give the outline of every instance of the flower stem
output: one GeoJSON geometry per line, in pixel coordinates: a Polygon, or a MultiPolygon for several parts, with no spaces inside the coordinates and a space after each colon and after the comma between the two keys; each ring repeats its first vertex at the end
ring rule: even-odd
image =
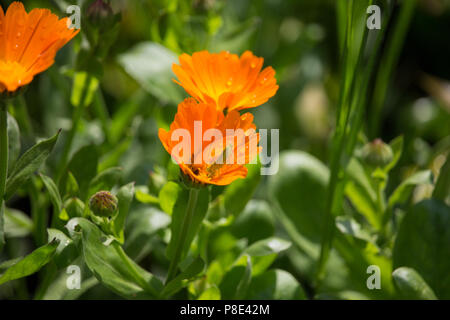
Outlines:
{"type": "Polygon", "coordinates": [[[3,204],[6,185],[6,181],[8,169],[8,143],[7,120],[7,113],[6,104],[0,100],[0,209],[3,204]]]}
{"type": "Polygon", "coordinates": [[[186,238],[194,215],[199,193],[199,189],[191,188],[189,193],[189,197],[186,209],[186,213],[184,217],[180,238],[178,239],[178,243],[176,244],[176,248],[174,257],[171,262],[170,265],[166,281],[166,284],[170,282],[177,274],[177,268],[180,261],[183,247],[185,244],[186,238]]]}

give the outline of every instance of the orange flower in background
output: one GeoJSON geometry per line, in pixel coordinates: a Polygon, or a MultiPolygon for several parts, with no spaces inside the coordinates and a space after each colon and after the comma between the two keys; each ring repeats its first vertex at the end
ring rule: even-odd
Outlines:
{"type": "Polygon", "coordinates": [[[179,104],[177,113],[169,131],[159,129],[159,137],[165,149],[169,152],[180,167],[183,173],[196,183],[204,184],[227,185],[239,178],[245,178],[247,174],[247,169],[244,165],[251,162],[261,150],[258,144],[260,135],[256,133],[252,115],[248,113],[241,115],[236,111],[230,111],[226,115],[213,104],[198,103],[194,98],[188,98],[179,104]],[[179,149],[180,144],[187,146],[183,150],[179,149]]]}
{"type": "Polygon", "coordinates": [[[22,3],[18,2],[13,2],[9,7],[5,14],[0,5],[0,93],[4,91],[13,92],[19,88],[30,83],[35,75],[44,71],[52,65],[57,51],[73,38],[80,30],[68,29],[68,18],[60,19],[48,9],[35,9],[27,13],[22,3]]]}
{"type": "Polygon", "coordinates": [[[219,110],[223,110],[228,108],[228,111],[245,109],[259,106],[275,95],[278,89],[276,82],[274,69],[270,66],[262,70],[264,59],[255,56],[249,51],[244,52],[241,57],[224,51],[217,54],[212,54],[207,51],[201,51],[195,53],[191,56],[187,54],[183,54],[179,57],[180,65],[174,64],[173,71],[179,79],[174,81],[183,87],[189,94],[200,102],[216,105],[219,110]]]}

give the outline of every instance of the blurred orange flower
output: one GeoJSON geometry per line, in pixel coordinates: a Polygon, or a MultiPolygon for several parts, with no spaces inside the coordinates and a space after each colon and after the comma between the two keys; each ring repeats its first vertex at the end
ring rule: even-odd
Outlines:
{"type": "Polygon", "coordinates": [[[18,2],[13,2],[9,7],[5,14],[0,5],[0,93],[4,91],[12,92],[16,91],[19,87],[29,84],[35,75],[42,72],[51,66],[54,62],[54,58],[58,50],[74,37],[80,30],[68,29],[68,18],[59,19],[56,15],[52,14],[49,9],[35,9],[27,13],[22,3],[18,2]]]}
{"type": "Polygon", "coordinates": [[[184,88],[189,94],[200,102],[216,105],[219,110],[223,110],[227,107],[229,111],[256,107],[268,101],[268,99],[274,96],[278,89],[276,82],[274,69],[271,67],[267,67],[261,71],[264,59],[254,56],[252,52],[246,51],[240,56],[223,51],[217,54],[206,51],[195,52],[192,56],[187,54],[183,54],[179,57],[180,65],[174,64],[173,71],[179,79],[174,81],[184,88]]]}
{"type": "Polygon", "coordinates": [[[256,127],[253,123],[253,116],[249,113],[241,115],[236,111],[229,111],[226,116],[212,104],[199,103],[194,98],[188,98],[179,104],[177,113],[169,131],[159,129],[159,137],[164,147],[178,164],[184,174],[194,182],[200,184],[227,185],[239,178],[246,178],[248,169],[244,166],[254,160],[261,149],[258,145],[259,141],[259,134],[255,132],[256,127]]]}

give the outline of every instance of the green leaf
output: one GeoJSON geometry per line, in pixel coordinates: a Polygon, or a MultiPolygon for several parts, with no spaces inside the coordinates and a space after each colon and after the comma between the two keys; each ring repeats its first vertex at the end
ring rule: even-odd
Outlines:
{"type": "Polygon", "coordinates": [[[360,162],[356,159],[352,157],[347,167],[347,173],[350,179],[345,188],[345,193],[357,211],[366,218],[371,225],[378,229],[381,227],[381,217],[377,215],[376,202],[376,193],[372,186],[368,176],[360,162]]]}
{"type": "Polygon", "coordinates": [[[237,217],[243,210],[252,197],[261,179],[261,164],[259,163],[256,165],[248,165],[248,176],[244,179],[239,179],[235,181],[227,187],[224,193],[224,203],[227,213],[231,214],[237,217]]]}
{"type": "Polygon", "coordinates": [[[274,270],[270,270],[260,275],[253,278],[250,285],[246,299],[257,300],[303,300],[307,299],[306,295],[303,289],[296,279],[289,273],[283,270],[276,269],[274,270]]]}
{"type": "Polygon", "coordinates": [[[448,154],[447,157],[446,161],[442,167],[441,167],[437,182],[433,191],[433,198],[438,199],[444,201],[446,200],[448,205],[448,200],[450,197],[450,154],[448,154]]]}
{"type": "Polygon", "coordinates": [[[129,257],[121,255],[121,249],[118,243],[114,241],[108,245],[102,242],[108,238],[94,224],[83,218],[76,218],[69,221],[68,226],[72,239],[79,237],[81,232],[81,241],[84,258],[87,265],[98,280],[106,287],[125,298],[132,299],[157,298],[163,287],[161,281],[137,265],[129,257]]]}
{"type": "Polygon", "coordinates": [[[275,231],[275,220],[271,212],[271,209],[265,200],[251,200],[247,205],[244,210],[237,218],[231,226],[231,231],[236,238],[247,238],[250,245],[251,243],[273,236],[275,231]],[[256,228],[253,226],[259,226],[256,228]]]}
{"type": "Polygon", "coordinates": [[[397,291],[398,291],[403,299],[414,300],[435,300],[437,299],[433,291],[418,273],[413,269],[405,267],[401,267],[397,269],[392,274],[397,291]]]}
{"type": "Polygon", "coordinates": [[[291,243],[285,240],[276,237],[272,237],[267,239],[261,240],[255,243],[249,247],[244,251],[244,254],[248,254],[251,258],[252,266],[252,276],[260,274],[267,270],[270,266],[275,260],[279,253],[288,249],[291,245],[291,243]]]}
{"type": "Polygon", "coordinates": [[[61,212],[62,208],[62,201],[61,196],[57,187],[53,180],[49,177],[43,174],[39,174],[50,196],[50,199],[54,207],[56,212],[61,212]]]}
{"type": "Polygon", "coordinates": [[[16,209],[6,208],[4,215],[4,228],[6,237],[10,238],[23,237],[27,236],[33,232],[34,225],[32,220],[29,216],[22,212],[16,209]]]}
{"type": "MultiPolygon", "coordinates": [[[[176,250],[185,218],[186,212],[186,208],[189,198],[189,191],[183,188],[183,191],[179,194],[173,207],[171,227],[171,239],[167,249],[167,255],[169,259],[174,258],[176,250]]],[[[197,201],[193,218],[187,231],[187,234],[181,250],[181,260],[185,257],[195,236],[198,232],[208,209],[210,198],[209,188],[204,188],[199,190],[197,201]]]]}
{"type": "Polygon", "coordinates": [[[204,270],[205,264],[201,258],[196,258],[193,262],[188,265],[184,270],[183,267],[181,273],[167,284],[164,289],[162,293],[162,297],[169,297],[176,293],[188,284],[191,279],[197,276],[204,270]]]}
{"type": "Polygon", "coordinates": [[[134,181],[120,188],[117,194],[118,204],[118,213],[114,219],[114,230],[116,234],[119,238],[122,243],[124,242],[124,231],[125,221],[130,208],[130,206],[134,197],[135,188],[134,187],[134,181]]]}
{"type": "Polygon", "coordinates": [[[395,190],[389,198],[388,203],[388,207],[392,209],[395,205],[399,205],[405,202],[408,198],[412,191],[415,186],[423,184],[433,184],[433,176],[431,170],[423,170],[425,171],[420,171],[412,175],[402,182],[395,190]]]}
{"type": "Polygon", "coordinates": [[[127,252],[135,261],[139,261],[143,257],[152,249],[154,243],[153,239],[158,232],[168,227],[170,223],[170,217],[165,213],[153,207],[149,207],[145,206],[131,211],[127,218],[126,229],[127,238],[125,244],[125,248],[127,252]]]}
{"type": "Polygon", "coordinates": [[[221,293],[218,287],[214,285],[212,286],[201,293],[197,300],[221,300],[221,293]]]}
{"type": "Polygon", "coordinates": [[[250,284],[252,271],[252,265],[250,256],[243,254],[228,272],[224,276],[221,282],[219,287],[222,294],[222,298],[225,300],[236,299],[244,299],[250,284]]]}
{"type": "Polygon", "coordinates": [[[132,77],[147,91],[162,101],[177,104],[182,101],[184,96],[181,89],[172,80],[173,76],[172,65],[178,62],[177,56],[171,51],[159,44],[151,42],[144,42],[137,45],[125,53],[119,56],[118,61],[128,74],[132,77]]]}
{"type": "Polygon", "coordinates": [[[99,158],[97,149],[94,145],[90,145],[80,148],[74,155],[70,161],[68,165],[68,171],[72,173],[76,180],[79,188],[80,194],[80,199],[85,200],[88,195],[90,182],[96,176],[97,172],[98,162],[99,158]]]}
{"type": "Polygon", "coordinates": [[[383,168],[383,171],[387,173],[388,172],[393,168],[395,167],[395,166],[398,162],[399,161],[402,154],[404,141],[403,136],[399,136],[391,141],[389,144],[392,150],[393,154],[393,158],[391,162],[383,168]]]}
{"type": "Polygon", "coordinates": [[[39,169],[49,155],[53,148],[59,136],[59,132],[51,138],[42,141],[38,143],[31,148],[27,151],[18,159],[13,167],[10,172],[7,180],[6,187],[5,199],[9,199],[25,181],[27,181],[35,171],[39,169]]]}
{"type": "Polygon", "coordinates": [[[28,276],[38,271],[51,260],[58,246],[59,242],[55,240],[37,249],[7,269],[0,277],[0,285],[1,285],[9,281],[14,280],[28,276]]]}
{"type": "Polygon", "coordinates": [[[136,198],[139,202],[147,204],[159,204],[159,198],[150,194],[147,186],[140,186],[136,188],[136,198]]]}
{"type": "Polygon", "coordinates": [[[271,199],[284,213],[293,224],[299,233],[314,242],[319,242],[321,237],[323,221],[325,209],[325,198],[327,187],[329,173],[327,167],[314,157],[304,152],[298,151],[285,151],[280,154],[279,163],[279,170],[278,174],[270,177],[268,188],[268,193],[271,199]]]}
{"type": "Polygon", "coordinates": [[[55,255],[53,259],[59,269],[64,268],[71,264],[78,256],[78,251],[73,241],[66,235],[62,231],[55,229],[49,228],[47,230],[49,243],[56,239],[58,240],[59,244],[57,247],[55,255]]]}
{"type": "Polygon", "coordinates": [[[5,203],[3,202],[1,206],[0,204],[0,252],[1,252],[5,243],[5,227],[4,229],[5,219],[4,215],[5,209],[5,203]]]}
{"type": "Polygon", "coordinates": [[[160,191],[159,196],[159,200],[161,209],[170,215],[172,215],[173,209],[177,200],[179,196],[183,191],[183,187],[179,184],[174,182],[168,181],[170,182],[166,183],[160,191]]]}
{"type": "Polygon", "coordinates": [[[438,200],[430,199],[432,200],[425,200],[417,204],[406,213],[400,226],[394,247],[393,256],[394,268],[407,267],[415,269],[431,287],[439,299],[450,299],[450,207],[438,200]]]}
{"type": "Polygon", "coordinates": [[[88,196],[92,195],[99,191],[109,191],[118,183],[121,178],[123,173],[123,169],[119,167],[113,167],[105,170],[94,177],[90,183],[88,196]]]}
{"type": "Polygon", "coordinates": [[[19,127],[15,118],[8,113],[7,118],[8,145],[8,168],[12,168],[14,163],[17,159],[20,153],[21,144],[20,139],[20,132],[19,127]]]}
{"type": "Polygon", "coordinates": [[[90,105],[93,100],[94,94],[98,87],[99,81],[94,77],[85,72],[77,72],[74,76],[74,81],[72,89],[71,100],[71,104],[75,107],[86,107],[90,105]]]}

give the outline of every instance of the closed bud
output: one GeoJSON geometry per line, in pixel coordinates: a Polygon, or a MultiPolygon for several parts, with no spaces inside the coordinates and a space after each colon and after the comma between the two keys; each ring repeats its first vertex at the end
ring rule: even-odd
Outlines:
{"type": "Polygon", "coordinates": [[[113,216],[116,212],[118,207],[118,199],[114,195],[107,191],[99,191],[91,197],[89,202],[89,206],[91,210],[96,216],[103,217],[109,217],[113,216]]]}
{"type": "Polygon", "coordinates": [[[108,2],[106,2],[103,0],[96,0],[91,3],[91,4],[87,9],[87,16],[90,21],[95,25],[101,25],[105,22],[109,22],[112,16],[113,18],[114,14],[114,13],[111,7],[108,2]]]}
{"type": "Polygon", "coordinates": [[[363,161],[367,164],[371,166],[378,167],[384,167],[392,161],[393,157],[393,152],[390,146],[382,141],[381,139],[376,139],[371,142],[366,144],[362,149],[361,154],[363,161]]]}

